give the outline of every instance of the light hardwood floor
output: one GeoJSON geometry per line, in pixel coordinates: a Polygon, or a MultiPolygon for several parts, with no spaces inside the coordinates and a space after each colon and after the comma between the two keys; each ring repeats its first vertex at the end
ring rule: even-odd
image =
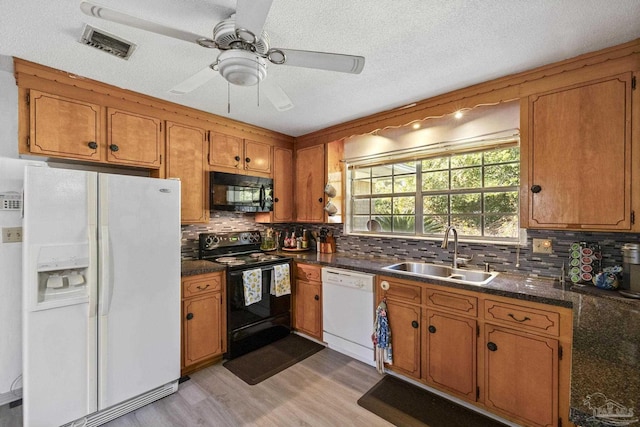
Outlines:
{"type": "MultiPolygon", "coordinates": [[[[212,426],[218,427],[257,426],[355,426],[391,426],[391,424],[357,405],[357,400],[382,378],[374,368],[329,349],[324,349],[280,373],[254,386],[247,385],[220,364],[215,365],[190,375],[191,379],[181,384],[177,393],[117,419],[105,425],[109,427],[171,427],[212,426]]],[[[19,410],[4,411],[0,409],[0,427],[21,426],[19,410]]]]}

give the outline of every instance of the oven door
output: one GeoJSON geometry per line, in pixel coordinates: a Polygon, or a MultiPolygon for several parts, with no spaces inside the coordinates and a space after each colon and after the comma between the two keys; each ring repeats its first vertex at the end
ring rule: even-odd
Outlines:
{"type": "Polygon", "coordinates": [[[278,297],[270,293],[273,264],[261,267],[262,273],[262,295],[260,301],[249,305],[245,305],[243,271],[250,269],[245,267],[238,270],[231,270],[227,272],[227,313],[228,335],[228,347],[226,357],[230,359],[253,350],[288,335],[291,330],[291,294],[278,297]]]}

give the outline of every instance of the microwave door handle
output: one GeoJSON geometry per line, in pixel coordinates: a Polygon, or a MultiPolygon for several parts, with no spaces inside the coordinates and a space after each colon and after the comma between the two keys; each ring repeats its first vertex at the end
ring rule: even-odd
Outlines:
{"type": "Polygon", "coordinates": [[[260,190],[260,207],[263,211],[264,210],[266,203],[266,194],[265,190],[264,185],[261,185],[260,190]]]}

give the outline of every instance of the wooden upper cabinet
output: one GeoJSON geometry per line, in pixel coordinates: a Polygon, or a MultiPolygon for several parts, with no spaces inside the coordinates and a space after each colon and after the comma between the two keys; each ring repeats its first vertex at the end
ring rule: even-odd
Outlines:
{"type": "Polygon", "coordinates": [[[228,172],[242,173],[244,163],[243,158],[244,151],[243,144],[243,139],[238,137],[228,135],[217,132],[210,132],[209,139],[209,164],[215,169],[221,168],[221,170],[228,172]]]}
{"type": "Polygon", "coordinates": [[[521,103],[521,122],[525,124],[522,143],[521,221],[524,227],[539,228],[610,230],[630,230],[632,226],[631,184],[632,170],[632,139],[631,134],[632,72],[530,96],[521,103]]]}
{"type": "Polygon", "coordinates": [[[293,199],[293,151],[289,149],[278,147],[274,147],[273,154],[273,178],[274,182],[273,195],[274,200],[273,209],[273,222],[292,222],[294,218],[293,215],[294,208],[293,199]]]}
{"type": "Polygon", "coordinates": [[[296,209],[296,220],[299,222],[323,222],[325,217],[324,213],[325,199],[324,191],[325,181],[325,156],[324,145],[316,145],[309,147],[300,149],[296,151],[296,158],[295,162],[296,166],[294,192],[294,197],[296,209]]]}
{"type": "Polygon", "coordinates": [[[102,109],[100,105],[46,93],[35,90],[30,90],[29,97],[30,130],[29,137],[29,153],[75,159],[95,161],[102,161],[104,151],[102,133],[102,109]]]}
{"type": "Polygon", "coordinates": [[[270,144],[249,140],[234,136],[212,131],[209,136],[209,163],[213,170],[231,173],[245,174],[270,177],[272,171],[271,150],[272,148],[270,144]]]}
{"type": "Polygon", "coordinates": [[[126,165],[144,166],[150,168],[159,168],[161,164],[163,145],[162,123],[160,119],[113,108],[107,108],[107,162],[126,165]]]}
{"type": "Polygon", "coordinates": [[[244,159],[245,163],[245,169],[247,173],[252,174],[255,172],[266,175],[270,175],[272,171],[271,163],[271,150],[272,148],[270,144],[249,140],[245,140],[245,155],[244,159]]]}
{"type": "Polygon", "coordinates": [[[179,178],[181,182],[181,223],[207,223],[209,218],[208,199],[208,172],[206,156],[206,131],[200,128],[180,124],[172,122],[166,122],[166,143],[167,149],[166,178],[179,178]]]}

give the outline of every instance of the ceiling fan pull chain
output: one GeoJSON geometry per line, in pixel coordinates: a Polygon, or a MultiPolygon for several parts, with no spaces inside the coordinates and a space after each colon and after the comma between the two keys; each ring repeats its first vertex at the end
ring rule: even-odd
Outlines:
{"type": "MultiPolygon", "coordinates": [[[[257,86],[257,106],[260,107],[260,79],[258,79],[257,86]]],[[[258,61],[256,61],[256,73],[258,76],[260,71],[259,69],[260,65],[258,61]]]]}
{"type": "Polygon", "coordinates": [[[227,101],[228,107],[228,114],[230,114],[230,83],[228,82],[227,84],[228,88],[227,92],[228,98],[228,103],[227,101]]]}

